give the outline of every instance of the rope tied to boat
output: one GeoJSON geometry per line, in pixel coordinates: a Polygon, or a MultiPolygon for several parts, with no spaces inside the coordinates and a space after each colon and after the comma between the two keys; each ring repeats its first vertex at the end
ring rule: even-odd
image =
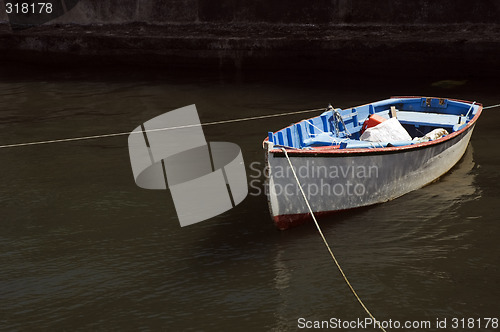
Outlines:
{"type": "Polygon", "coordinates": [[[340,132],[345,132],[349,137],[351,134],[345,124],[342,116],[338,110],[333,108],[332,104],[328,105],[327,110],[332,112],[332,116],[331,121],[333,126],[335,130],[336,136],[339,137],[340,132]],[[339,123],[341,123],[344,130],[340,130],[339,125],[339,123]]]}
{"type": "MultiPolygon", "coordinates": [[[[268,118],[279,117],[290,115],[322,111],[325,108],[316,108],[318,109],[300,110],[301,111],[288,112],[277,114],[271,114],[259,116],[240,118],[209,122],[205,123],[188,125],[162,128],[145,130],[138,133],[141,134],[151,132],[162,131],[186,128],[197,126],[207,126],[240,122],[256,120],[268,118]]],[[[128,132],[123,132],[86,136],[76,137],[57,139],[11,144],[0,145],[0,149],[7,148],[46,144],[68,142],[89,140],[101,138],[117,137],[122,136],[127,136],[135,133],[126,131],[128,132]]]]}
{"type": "MultiPolygon", "coordinates": [[[[340,137],[338,141],[333,138],[333,137],[329,135],[327,136],[332,142],[332,146],[335,145],[337,145],[347,140],[346,138],[342,139],[340,137]]],[[[329,134],[317,126],[312,123],[312,121],[308,121],[308,124],[317,129],[320,133],[325,134],[329,134]]],[[[318,134],[316,134],[309,132],[308,128],[306,125],[306,129],[309,135],[312,136],[318,136],[318,134]]],[[[338,138],[338,133],[337,136],[338,138]]],[[[291,148],[293,148],[292,146],[291,148]]]]}
{"type": "Polygon", "coordinates": [[[331,256],[346,283],[357,300],[366,312],[370,318],[375,322],[382,331],[387,332],[382,326],[375,318],[369,310],[365,305],[354,289],[340,265],[329,245],[317,221],[314,213],[304,192],[296,173],[294,168],[288,155],[286,149],[281,148],[289,164],[295,179],[309,211],[321,237],[331,256]]]}
{"type": "MultiPolygon", "coordinates": [[[[132,132],[123,132],[104,134],[76,137],[36,141],[20,143],[8,144],[0,145],[0,149],[16,147],[49,144],[67,142],[90,140],[102,138],[106,138],[124,136],[129,136],[132,132]]],[[[302,110],[298,111],[258,116],[225,120],[209,122],[200,124],[202,126],[206,126],[224,124],[256,120],[268,118],[285,116],[290,115],[313,112],[324,111],[326,108],[318,108],[316,109],[302,110]]],[[[149,132],[169,130],[185,128],[196,126],[199,124],[180,126],[146,130],[140,133],[140,134],[149,132]]],[[[500,107],[500,104],[483,107],[484,110],[493,108],[500,107]]]]}
{"type": "Polygon", "coordinates": [[[495,104],[497,105],[494,105],[483,107],[483,110],[488,109],[499,107],[500,107],[500,104],[495,104]]]}

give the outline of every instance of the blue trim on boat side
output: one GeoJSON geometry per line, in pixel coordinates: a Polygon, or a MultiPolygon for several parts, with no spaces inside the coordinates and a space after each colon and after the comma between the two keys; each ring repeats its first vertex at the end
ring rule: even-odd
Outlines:
{"type": "MultiPolygon", "coordinates": [[[[448,99],[447,105],[461,105],[461,110],[469,109],[472,110],[470,117],[467,123],[459,124],[455,126],[456,131],[437,140],[410,145],[398,144],[397,143],[387,147],[379,147],[373,146],[370,148],[364,148],[364,147],[348,149],[339,149],[339,146],[334,146],[330,149],[326,147],[320,150],[313,148],[307,150],[303,149],[293,148],[289,151],[290,156],[297,157],[328,156],[331,157],[342,157],[350,155],[364,155],[398,153],[435,146],[449,141],[459,139],[469,132],[474,126],[482,111],[482,104],[471,105],[474,103],[460,100],[448,99]]],[[[382,101],[386,103],[390,100],[401,99],[407,98],[413,102],[417,100],[425,100],[430,99],[425,97],[400,97],[382,101]]],[[[382,103],[377,102],[357,107],[356,109],[366,106],[370,113],[377,110],[373,105],[382,103]]],[[[268,151],[278,157],[282,156],[281,150],[275,149],[268,151]]],[[[461,115],[456,118],[463,122],[463,114],[456,112],[461,115]]],[[[352,142],[365,143],[358,140],[347,140],[352,142]]],[[[346,141],[341,144],[346,146],[346,141]]],[[[268,140],[266,139],[264,143],[268,140]]]]}
{"type": "MultiPolygon", "coordinates": [[[[351,151],[343,150],[343,153],[339,153],[339,150],[329,151],[299,150],[288,150],[287,152],[289,156],[294,158],[298,157],[302,158],[313,157],[333,157],[342,158],[350,156],[382,155],[409,152],[417,150],[432,148],[444,144],[448,143],[452,146],[460,141],[469,131],[473,130],[475,123],[473,123],[462,131],[459,134],[447,139],[444,138],[439,140],[409,146],[399,147],[391,147],[368,149],[352,149],[351,151]]],[[[278,158],[285,157],[283,151],[277,149],[269,151],[273,156],[278,158]]]]}
{"type": "MultiPolygon", "coordinates": [[[[339,109],[325,111],[321,115],[301,121],[274,133],[269,132],[269,141],[281,146],[298,149],[317,146],[337,146],[347,141],[346,149],[371,148],[380,148],[380,144],[375,144],[359,141],[361,127],[368,116],[375,113],[389,119],[389,110],[393,105],[398,111],[398,118],[402,124],[414,126],[416,128],[444,128],[451,132],[461,131],[476,115],[482,106],[478,104],[474,105],[470,102],[451,99],[428,97],[399,97],[388,99],[343,110],[339,109]],[[335,113],[343,119],[334,124],[336,120],[335,113]]],[[[416,143],[408,142],[388,142],[393,146],[410,145],[416,143]]]]}

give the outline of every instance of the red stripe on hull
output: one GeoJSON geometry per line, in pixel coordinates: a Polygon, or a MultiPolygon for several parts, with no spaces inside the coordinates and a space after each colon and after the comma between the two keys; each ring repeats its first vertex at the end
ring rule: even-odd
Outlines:
{"type": "MultiPolygon", "coordinates": [[[[304,213],[302,214],[296,214],[282,215],[274,216],[273,219],[275,224],[279,230],[287,230],[287,229],[299,226],[305,223],[311,222],[313,221],[312,217],[310,213],[304,213]]],[[[345,209],[341,210],[323,211],[318,212],[314,212],[316,219],[342,212],[352,210],[354,209],[345,209]]]]}

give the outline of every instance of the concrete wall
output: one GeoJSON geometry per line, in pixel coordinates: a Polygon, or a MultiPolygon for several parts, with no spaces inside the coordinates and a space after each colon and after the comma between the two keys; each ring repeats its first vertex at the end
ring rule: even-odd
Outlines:
{"type": "Polygon", "coordinates": [[[0,23],[3,22],[8,21],[8,17],[6,13],[5,5],[3,0],[0,0],[0,23]]]}
{"type": "Polygon", "coordinates": [[[292,23],[355,23],[458,23],[466,21],[475,22],[500,22],[498,18],[500,11],[500,1],[496,0],[361,0],[278,0],[271,1],[263,0],[221,0],[217,1],[209,0],[199,0],[199,19],[203,21],[233,21],[237,20],[292,23]]]}
{"type": "MultiPolygon", "coordinates": [[[[481,24],[497,23],[500,16],[500,0],[220,0],[75,0],[61,0],[60,13],[66,13],[50,23],[74,23],[74,26],[48,25],[32,27],[33,23],[0,24],[0,61],[48,62],[59,66],[62,62],[72,66],[78,61],[92,65],[145,65],[183,68],[290,69],[313,69],[352,72],[367,72],[385,75],[390,72],[439,77],[452,74],[498,76],[500,72],[500,24],[481,24]],[[150,24],[121,24],[143,21],[150,24]],[[436,27],[434,23],[453,23],[436,27]],[[415,24],[402,27],[398,24],[415,24]]],[[[6,1],[0,0],[0,8],[6,1]]]]}
{"type": "Polygon", "coordinates": [[[54,22],[59,23],[74,23],[81,24],[104,23],[119,23],[144,22],[161,24],[179,22],[193,22],[197,20],[197,0],[108,0],[104,1],[98,0],[80,0],[72,10],[62,17],[54,22]]]}
{"type": "MultiPolygon", "coordinates": [[[[233,22],[252,23],[257,22],[303,24],[360,24],[367,23],[390,24],[460,23],[500,23],[500,0],[271,0],[105,0],[63,0],[59,2],[54,2],[54,16],[63,15],[50,22],[55,23],[95,24],[109,24],[139,22],[159,24],[190,22],[233,22]]],[[[52,19],[49,15],[42,16],[38,15],[10,15],[10,22],[20,24],[43,23],[52,19]]],[[[5,10],[0,11],[0,21],[7,20],[5,10]]],[[[1,10],[6,0],[0,0],[1,10]]]]}
{"type": "MultiPolygon", "coordinates": [[[[392,24],[455,23],[500,23],[500,0],[335,0],[171,0],[81,0],[67,14],[53,22],[58,23],[73,23],[80,24],[146,22],[154,24],[162,24],[180,22],[253,22],[315,24],[340,24],[344,23],[355,24],[369,23],[392,24]]],[[[67,8],[71,8],[77,0],[65,0],[67,8]]]]}

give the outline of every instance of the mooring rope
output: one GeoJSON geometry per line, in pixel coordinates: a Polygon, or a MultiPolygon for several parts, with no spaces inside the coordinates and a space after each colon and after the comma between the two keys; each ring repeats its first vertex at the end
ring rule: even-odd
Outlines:
{"type": "Polygon", "coordinates": [[[340,265],[329,245],[317,221],[314,213],[305,194],[288,155],[286,149],[282,148],[282,149],[289,164],[295,179],[309,211],[322,239],[330,254],[337,267],[351,291],[353,293],[357,300],[369,316],[378,326],[382,331],[386,332],[386,331],[375,318],[365,305],[354,289],[340,265]]]}
{"type": "Polygon", "coordinates": [[[500,104],[495,104],[497,105],[494,105],[483,107],[483,109],[489,109],[497,107],[500,107],[500,104]]]}
{"type": "MultiPolygon", "coordinates": [[[[79,141],[122,136],[127,136],[134,133],[130,132],[120,132],[116,133],[105,134],[86,136],[57,139],[10,144],[0,145],[0,149],[18,147],[47,144],[67,142],[79,141]]],[[[256,120],[297,114],[321,111],[325,111],[325,108],[318,108],[316,109],[305,110],[290,112],[250,117],[233,119],[210,122],[199,124],[202,126],[206,126],[239,122],[256,120]]],[[[178,129],[200,126],[197,124],[153,129],[137,132],[139,134],[150,132],[178,129]]],[[[500,103],[499,104],[483,107],[483,109],[488,109],[498,107],[500,107],[500,103]]]]}
{"type": "MultiPolygon", "coordinates": [[[[210,122],[180,126],[152,129],[136,132],[139,134],[150,132],[164,131],[169,130],[187,128],[199,126],[206,126],[239,122],[256,120],[268,118],[284,116],[305,113],[316,112],[326,110],[324,108],[305,110],[275,114],[266,115],[242,118],[233,119],[210,122]]],[[[49,140],[29,142],[13,144],[0,145],[0,149],[7,148],[27,146],[47,144],[56,143],[78,141],[89,140],[101,138],[105,138],[123,136],[127,136],[133,133],[131,132],[119,132],[117,133],[104,134],[87,136],[66,138],[49,140]]]]}

